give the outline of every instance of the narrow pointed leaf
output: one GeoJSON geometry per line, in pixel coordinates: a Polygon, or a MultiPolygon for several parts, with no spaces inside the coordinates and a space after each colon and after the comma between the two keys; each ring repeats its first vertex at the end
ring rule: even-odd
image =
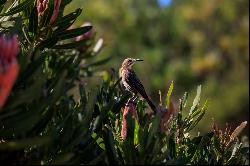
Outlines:
{"type": "Polygon", "coordinates": [[[166,105],[168,109],[170,105],[170,103],[171,96],[174,86],[173,81],[172,81],[168,91],[167,94],[166,101],[166,105]]]}
{"type": "Polygon", "coordinates": [[[87,26],[83,27],[74,29],[72,29],[62,32],[55,34],[53,35],[59,38],[59,40],[63,40],[77,37],[78,36],[82,35],[87,32],[91,30],[92,28],[92,26],[87,26]]]}
{"type": "Polygon", "coordinates": [[[29,32],[31,32],[35,34],[36,34],[38,26],[38,15],[36,7],[35,6],[31,12],[29,20],[29,32]]]}
{"type": "Polygon", "coordinates": [[[18,150],[31,147],[33,146],[35,147],[43,145],[49,142],[50,139],[47,137],[35,137],[33,138],[29,138],[14,140],[9,141],[2,143],[0,143],[0,150],[18,150]]]}
{"type": "Polygon", "coordinates": [[[0,14],[0,16],[6,16],[15,14],[20,12],[28,8],[33,4],[34,0],[27,0],[23,2],[12,8],[6,13],[4,13],[0,14]]]}
{"type": "Polygon", "coordinates": [[[161,114],[157,113],[153,120],[151,128],[150,128],[147,140],[147,143],[146,148],[148,148],[152,141],[152,140],[156,133],[159,127],[160,121],[160,115],[161,114]]]}
{"type": "Polygon", "coordinates": [[[198,117],[196,119],[191,125],[188,130],[189,131],[194,128],[203,117],[204,116],[206,111],[208,107],[208,102],[207,99],[204,105],[200,111],[198,117]]]}
{"type": "Polygon", "coordinates": [[[200,101],[201,87],[201,85],[199,85],[197,89],[197,93],[195,98],[193,102],[193,104],[190,110],[189,115],[193,113],[197,108],[200,101]]]}
{"type": "Polygon", "coordinates": [[[85,44],[86,46],[87,41],[85,40],[81,40],[83,41],[77,41],[70,43],[60,45],[56,45],[51,48],[56,49],[72,49],[77,48],[82,46],[82,48],[85,44]]]}
{"type": "Polygon", "coordinates": [[[55,26],[61,27],[61,26],[66,24],[72,21],[76,20],[77,17],[81,14],[82,10],[83,9],[78,8],[77,10],[61,18],[56,22],[55,26]]]}

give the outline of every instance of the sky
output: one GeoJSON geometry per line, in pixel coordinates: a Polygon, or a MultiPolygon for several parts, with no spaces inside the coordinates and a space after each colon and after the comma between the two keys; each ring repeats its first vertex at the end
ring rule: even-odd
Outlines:
{"type": "Polygon", "coordinates": [[[172,0],[158,0],[159,5],[163,7],[169,6],[171,4],[172,0]]]}

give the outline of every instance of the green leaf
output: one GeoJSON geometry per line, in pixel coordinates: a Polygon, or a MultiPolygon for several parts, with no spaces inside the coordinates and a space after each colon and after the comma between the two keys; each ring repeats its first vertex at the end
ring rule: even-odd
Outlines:
{"type": "Polygon", "coordinates": [[[83,9],[77,8],[79,9],[75,9],[77,10],[61,18],[56,22],[55,26],[58,26],[59,28],[65,25],[66,24],[71,23],[71,22],[76,20],[77,17],[81,14],[82,10],[83,9]]]}
{"type": "Polygon", "coordinates": [[[131,112],[127,112],[129,113],[125,116],[127,123],[127,135],[126,140],[129,140],[127,139],[131,140],[132,139],[133,141],[134,137],[135,124],[135,120],[136,119],[132,118],[132,113],[131,112]]]}
{"type": "Polygon", "coordinates": [[[10,29],[9,33],[12,34],[19,34],[22,30],[23,22],[23,18],[20,16],[19,16],[15,17],[15,19],[14,26],[10,29]]]}
{"type": "Polygon", "coordinates": [[[77,41],[70,43],[60,45],[56,45],[51,48],[55,49],[71,49],[78,48],[78,47],[86,45],[87,41],[85,40],[80,40],[82,41],[77,41]]]}
{"type": "Polygon", "coordinates": [[[36,7],[36,5],[31,12],[29,20],[29,32],[31,32],[35,34],[37,33],[38,23],[38,13],[36,7]]]}
{"type": "Polygon", "coordinates": [[[169,149],[171,158],[175,158],[176,156],[176,152],[177,154],[176,149],[175,136],[176,135],[172,134],[169,139],[169,143],[168,141],[169,145],[169,149]]]}
{"type": "Polygon", "coordinates": [[[61,6],[65,6],[71,3],[73,1],[71,0],[64,0],[61,2],[61,6]]]}
{"type": "Polygon", "coordinates": [[[62,24],[57,28],[53,31],[54,34],[63,33],[68,29],[71,27],[74,22],[75,21],[70,21],[72,22],[67,22],[69,23],[65,22],[66,23],[62,24]]]}
{"type": "Polygon", "coordinates": [[[96,165],[101,162],[103,163],[103,159],[105,156],[106,152],[103,152],[101,153],[95,158],[88,163],[88,165],[96,165]]]}
{"type": "Polygon", "coordinates": [[[197,108],[200,101],[201,87],[201,85],[199,85],[197,89],[197,93],[195,98],[193,102],[193,104],[190,110],[189,115],[193,113],[197,108]]]}
{"type": "Polygon", "coordinates": [[[188,129],[187,132],[193,129],[199,122],[203,117],[204,116],[206,111],[208,108],[208,101],[206,100],[204,105],[200,111],[199,110],[199,114],[195,121],[194,121],[188,129]]]}
{"type": "Polygon", "coordinates": [[[187,103],[188,95],[188,94],[189,93],[185,92],[183,97],[182,100],[182,108],[185,108],[187,103]]]}
{"type": "Polygon", "coordinates": [[[4,16],[13,15],[20,12],[25,10],[31,6],[34,2],[34,0],[27,0],[23,2],[16,6],[12,8],[6,13],[0,14],[0,16],[4,16]]]}
{"type": "Polygon", "coordinates": [[[87,106],[86,105],[87,101],[88,101],[86,92],[84,87],[83,84],[79,84],[79,91],[80,95],[81,103],[82,104],[84,108],[83,109],[87,106]]]}
{"type": "Polygon", "coordinates": [[[170,100],[171,96],[174,86],[173,81],[172,81],[168,91],[167,94],[166,101],[166,105],[168,109],[170,106],[170,100]]]}
{"type": "Polygon", "coordinates": [[[112,58],[110,57],[106,57],[108,58],[105,58],[96,62],[86,65],[88,66],[82,67],[85,69],[89,67],[98,66],[103,64],[107,62],[112,58]]]}
{"type": "Polygon", "coordinates": [[[22,89],[18,91],[17,90],[15,96],[12,96],[16,99],[14,100],[11,98],[9,105],[7,108],[8,109],[13,109],[18,106],[24,104],[29,104],[33,102],[35,100],[39,98],[41,93],[42,93],[42,86],[44,85],[45,81],[45,76],[41,76],[36,78],[36,82],[35,82],[29,86],[25,89],[22,89]],[[35,91],[36,91],[36,93],[32,93],[35,91]]]}
{"type": "Polygon", "coordinates": [[[40,103],[42,102],[38,103],[33,104],[29,109],[31,110],[22,110],[20,109],[17,114],[10,116],[6,117],[8,118],[1,119],[0,124],[0,125],[6,127],[4,128],[6,129],[1,131],[1,136],[3,136],[8,137],[13,135],[13,134],[17,137],[19,136],[28,134],[38,122],[40,121],[42,112],[46,106],[46,102],[40,103]]]}
{"type": "Polygon", "coordinates": [[[41,119],[35,126],[32,130],[32,133],[38,135],[43,131],[44,131],[49,122],[51,121],[56,110],[54,109],[50,109],[48,110],[43,114],[41,115],[41,119]]]}
{"type": "Polygon", "coordinates": [[[23,70],[19,76],[17,82],[16,80],[17,84],[20,84],[24,82],[25,81],[27,81],[27,79],[31,78],[32,75],[40,69],[41,69],[41,65],[42,66],[45,59],[45,55],[41,54],[40,55],[38,58],[39,59],[34,60],[31,64],[30,62],[27,67],[23,69],[23,70]]]}
{"type": "Polygon", "coordinates": [[[159,127],[160,121],[160,117],[161,119],[160,113],[157,113],[154,118],[152,124],[151,128],[150,128],[147,140],[146,150],[148,148],[152,141],[152,140],[156,133],[159,127]]]}
{"type": "Polygon", "coordinates": [[[14,140],[4,142],[0,143],[0,150],[18,150],[30,147],[34,147],[41,146],[48,143],[50,139],[47,137],[35,137],[33,138],[29,138],[14,140]]]}
{"type": "Polygon", "coordinates": [[[0,5],[4,5],[7,1],[8,0],[0,0],[0,5]]]}
{"type": "Polygon", "coordinates": [[[4,4],[8,1],[6,0],[0,0],[0,13],[4,7],[4,4]]]}
{"type": "Polygon", "coordinates": [[[128,136],[130,137],[126,136],[128,137],[123,141],[122,146],[122,150],[124,158],[124,164],[127,165],[131,165],[136,162],[136,156],[133,154],[136,154],[136,149],[133,143],[133,139],[130,139],[133,137],[128,136]]]}
{"type": "Polygon", "coordinates": [[[93,136],[91,137],[95,139],[97,144],[101,149],[105,150],[105,146],[103,138],[99,137],[95,132],[92,132],[91,136],[93,136]]]}
{"type": "Polygon", "coordinates": [[[213,148],[212,149],[215,155],[216,159],[217,160],[222,157],[222,152],[221,151],[219,138],[215,135],[214,135],[211,139],[213,146],[212,145],[213,148]]]}
{"type": "Polygon", "coordinates": [[[66,154],[61,154],[57,156],[54,160],[51,161],[53,162],[49,162],[49,165],[62,165],[69,161],[74,155],[74,153],[64,153],[66,154]]]}
{"type": "Polygon", "coordinates": [[[122,95],[119,101],[120,102],[115,102],[115,103],[112,108],[112,112],[116,113],[120,113],[119,112],[124,105],[128,100],[128,99],[130,96],[130,94],[129,93],[126,93],[122,94],[122,95]]]}
{"type": "Polygon", "coordinates": [[[29,44],[31,44],[32,38],[29,33],[27,29],[26,31],[26,27],[22,27],[22,31],[25,39],[26,39],[29,44]]]}
{"type": "Polygon", "coordinates": [[[199,109],[198,109],[190,115],[189,114],[188,119],[190,119],[190,120],[194,118],[195,117],[200,114],[201,110],[199,109]]]}
{"type": "Polygon", "coordinates": [[[117,154],[115,148],[115,141],[113,135],[111,131],[111,129],[106,126],[105,125],[104,133],[104,137],[105,147],[107,154],[107,156],[109,160],[109,164],[114,165],[112,164],[116,164],[116,166],[119,162],[119,159],[117,155],[115,154],[117,154]]]}
{"type": "Polygon", "coordinates": [[[60,75],[58,72],[58,77],[53,81],[56,82],[55,86],[50,89],[54,88],[53,89],[53,93],[54,92],[51,99],[50,100],[51,104],[57,103],[56,102],[62,95],[62,91],[63,93],[66,82],[67,70],[64,70],[60,71],[60,75]]]}
{"type": "Polygon", "coordinates": [[[45,40],[40,43],[37,47],[38,48],[41,50],[43,50],[45,48],[50,48],[54,46],[58,41],[58,38],[56,37],[52,37],[50,38],[45,40]]]}
{"type": "Polygon", "coordinates": [[[203,136],[201,136],[193,138],[193,139],[197,139],[198,141],[197,140],[198,147],[197,145],[193,154],[193,156],[190,156],[191,160],[191,162],[192,162],[196,161],[195,162],[204,156],[200,155],[200,153],[206,145],[212,141],[214,133],[213,135],[213,132],[209,132],[211,133],[208,133],[203,136]]]}
{"type": "Polygon", "coordinates": [[[56,34],[58,33],[62,33],[66,30],[74,23],[77,18],[81,13],[82,10],[81,9],[77,9],[76,11],[67,15],[63,17],[58,21],[57,22],[55,26],[55,27],[59,27],[58,28],[54,30],[55,35],[56,34]]]}
{"type": "Polygon", "coordinates": [[[160,137],[157,137],[155,140],[151,150],[151,154],[153,154],[149,157],[151,158],[150,161],[151,164],[155,163],[157,159],[158,155],[159,154],[161,153],[162,145],[161,146],[161,141],[162,141],[160,137]],[[155,157],[156,155],[157,157],[155,157]]]}
{"type": "Polygon", "coordinates": [[[92,26],[87,26],[83,27],[74,29],[66,30],[66,31],[54,34],[53,35],[54,37],[58,37],[59,40],[63,40],[72,38],[82,35],[87,32],[91,30],[92,28],[92,26]]]}
{"type": "Polygon", "coordinates": [[[136,146],[139,142],[138,140],[139,138],[139,124],[137,120],[135,122],[134,137],[134,143],[136,146]]]}

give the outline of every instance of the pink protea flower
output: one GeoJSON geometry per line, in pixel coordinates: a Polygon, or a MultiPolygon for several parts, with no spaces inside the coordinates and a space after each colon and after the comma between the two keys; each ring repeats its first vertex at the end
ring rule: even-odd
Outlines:
{"type": "Polygon", "coordinates": [[[125,140],[127,135],[127,127],[126,116],[127,116],[129,112],[133,115],[131,116],[137,120],[138,120],[138,115],[136,110],[136,106],[135,103],[131,102],[128,102],[125,106],[123,113],[122,123],[121,136],[123,140],[125,140]]]}
{"type": "Polygon", "coordinates": [[[50,18],[50,23],[53,24],[57,18],[58,15],[61,2],[61,0],[54,0],[54,9],[51,19],[50,18]]]}
{"type": "MultiPolygon", "coordinates": [[[[91,30],[77,37],[76,36],[76,41],[79,41],[91,38],[93,34],[93,30],[91,28],[91,30]]],[[[91,26],[93,25],[89,22],[85,22],[85,23],[81,25],[81,27],[90,26],[91,26]]]]}
{"type": "Polygon", "coordinates": [[[43,15],[47,5],[48,1],[49,0],[38,0],[37,3],[37,7],[38,15],[41,16],[43,15]]]}
{"type": "Polygon", "coordinates": [[[3,35],[0,35],[0,108],[3,106],[15,81],[18,74],[19,68],[19,67],[16,60],[16,55],[18,54],[19,50],[18,41],[17,36],[13,36],[12,38],[7,38],[3,35]]]}

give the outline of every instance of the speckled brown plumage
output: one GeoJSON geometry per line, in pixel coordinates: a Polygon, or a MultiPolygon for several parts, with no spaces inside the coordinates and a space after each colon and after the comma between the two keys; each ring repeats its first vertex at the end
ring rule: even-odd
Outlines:
{"type": "Polygon", "coordinates": [[[148,96],[146,92],[144,87],[138,78],[135,72],[133,71],[132,66],[135,62],[139,61],[143,61],[142,60],[130,58],[128,58],[124,60],[120,69],[119,74],[122,79],[122,83],[126,89],[126,90],[130,91],[135,96],[131,97],[134,98],[138,93],[146,100],[153,111],[156,111],[156,107],[155,106],[148,96]]]}

